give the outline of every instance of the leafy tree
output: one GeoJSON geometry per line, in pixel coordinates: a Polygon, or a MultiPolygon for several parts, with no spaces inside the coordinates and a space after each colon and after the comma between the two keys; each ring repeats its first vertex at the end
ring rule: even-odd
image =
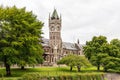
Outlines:
{"type": "Polygon", "coordinates": [[[120,40],[118,39],[113,39],[112,41],[111,39],[108,49],[105,50],[107,51],[109,56],[103,59],[103,64],[105,72],[106,71],[110,70],[108,69],[119,70],[120,68],[119,69],[120,65],[119,66],[120,59],[120,40]]]}
{"type": "Polygon", "coordinates": [[[109,69],[114,70],[120,70],[119,66],[120,68],[120,64],[118,63],[120,63],[120,59],[115,57],[107,56],[109,57],[107,57],[103,59],[104,71],[108,71],[109,69]]]}
{"type": "Polygon", "coordinates": [[[7,75],[11,75],[10,66],[13,64],[17,64],[23,67],[21,68],[24,69],[24,66],[27,64],[33,65],[34,64],[42,62],[42,53],[43,51],[40,42],[41,42],[40,40],[42,32],[41,29],[43,25],[43,23],[36,19],[38,18],[31,12],[27,12],[24,8],[19,9],[14,6],[15,7],[0,7],[0,60],[4,62],[6,69],[6,73],[7,75]]]}
{"type": "Polygon", "coordinates": [[[111,48],[111,54],[110,55],[115,57],[119,57],[120,59],[120,40],[118,39],[114,39],[110,41],[110,45],[112,45],[111,48]],[[112,53],[113,53],[113,54],[112,55],[112,53]]]}
{"type": "Polygon", "coordinates": [[[87,59],[83,56],[80,56],[71,54],[69,55],[68,55],[64,57],[59,61],[58,60],[58,64],[65,64],[69,66],[70,66],[70,71],[72,71],[72,69],[75,65],[77,67],[78,71],[79,72],[81,68],[81,67],[85,66],[83,67],[87,67],[91,66],[91,65],[87,59]]]}
{"type": "Polygon", "coordinates": [[[107,52],[104,52],[103,47],[104,46],[107,44],[107,38],[104,36],[97,36],[99,37],[94,36],[91,41],[87,41],[86,44],[86,46],[84,46],[84,52],[85,56],[89,59],[88,60],[92,61],[90,62],[95,65],[96,66],[97,66],[98,71],[100,68],[101,63],[102,64],[100,60],[104,54],[105,53],[107,52]],[[102,54],[102,55],[101,56],[101,54],[102,54]]]}
{"type": "Polygon", "coordinates": [[[91,61],[93,65],[97,66],[97,70],[100,70],[100,65],[103,65],[103,62],[107,59],[103,60],[103,59],[109,56],[105,53],[103,54],[104,53],[100,53],[95,56],[92,56],[90,61],[91,61]]]}
{"type": "Polygon", "coordinates": [[[118,39],[114,39],[110,41],[110,44],[114,45],[120,48],[120,40],[118,39]]]}
{"type": "Polygon", "coordinates": [[[120,58],[120,40],[116,39],[111,40],[111,42],[109,43],[107,42],[106,37],[102,36],[97,36],[99,37],[94,36],[91,41],[86,42],[86,46],[84,48],[84,53],[85,55],[90,61],[93,65],[97,66],[98,71],[99,70],[101,65],[103,66],[105,71],[109,71],[107,70],[112,69],[116,70],[119,69],[120,65],[119,66],[120,58]]]}

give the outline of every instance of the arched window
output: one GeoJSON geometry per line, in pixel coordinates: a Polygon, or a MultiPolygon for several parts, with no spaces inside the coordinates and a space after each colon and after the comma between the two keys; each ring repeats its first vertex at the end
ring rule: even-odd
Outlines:
{"type": "Polygon", "coordinates": [[[60,29],[60,27],[58,25],[57,28],[58,32],[60,29]]]}

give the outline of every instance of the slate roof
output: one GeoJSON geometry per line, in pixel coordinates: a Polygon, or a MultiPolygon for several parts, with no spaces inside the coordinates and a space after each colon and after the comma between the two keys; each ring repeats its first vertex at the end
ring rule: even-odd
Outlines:
{"type": "MultiPolygon", "coordinates": [[[[78,48],[81,49],[82,47],[82,45],[80,44],[71,43],[67,42],[63,42],[62,46],[63,46],[64,49],[74,50],[78,50],[78,48]],[[76,46],[77,44],[77,48],[76,46]]],[[[43,43],[42,41],[42,46],[50,47],[49,46],[49,39],[42,38],[44,39],[42,39],[43,43]]]]}
{"type": "Polygon", "coordinates": [[[51,17],[53,19],[58,19],[59,17],[55,8],[51,17]]]}
{"type": "Polygon", "coordinates": [[[75,44],[67,42],[63,42],[62,46],[63,44],[63,48],[71,50],[77,50],[77,47],[76,49],[75,44]]]}

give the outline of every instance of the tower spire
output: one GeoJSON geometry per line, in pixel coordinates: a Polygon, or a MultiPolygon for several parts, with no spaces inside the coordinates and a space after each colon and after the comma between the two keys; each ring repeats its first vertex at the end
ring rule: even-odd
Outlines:
{"type": "Polygon", "coordinates": [[[78,38],[77,43],[78,45],[80,43],[78,38]]]}
{"type": "Polygon", "coordinates": [[[55,8],[51,17],[53,19],[59,19],[59,17],[56,9],[55,8]]]}

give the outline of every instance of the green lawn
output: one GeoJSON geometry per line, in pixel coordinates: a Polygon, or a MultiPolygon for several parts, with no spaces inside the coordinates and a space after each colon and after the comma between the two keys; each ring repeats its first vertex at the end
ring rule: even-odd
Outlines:
{"type": "Polygon", "coordinates": [[[69,71],[69,67],[40,67],[38,68],[26,68],[26,70],[22,70],[18,68],[12,68],[11,71],[12,75],[10,77],[6,77],[5,74],[5,69],[4,68],[0,68],[0,79],[2,79],[2,77],[6,78],[8,80],[16,80],[16,78],[19,78],[23,75],[29,73],[33,73],[37,72],[38,73],[42,76],[54,76],[65,75],[69,75],[84,74],[93,74],[91,73],[96,74],[100,74],[104,72],[98,72],[96,69],[96,67],[87,68],[83,68],[82,67],[81,72],[77,72],[76,67],[75,69],[74,67],[72,72],[69,71]]]}

